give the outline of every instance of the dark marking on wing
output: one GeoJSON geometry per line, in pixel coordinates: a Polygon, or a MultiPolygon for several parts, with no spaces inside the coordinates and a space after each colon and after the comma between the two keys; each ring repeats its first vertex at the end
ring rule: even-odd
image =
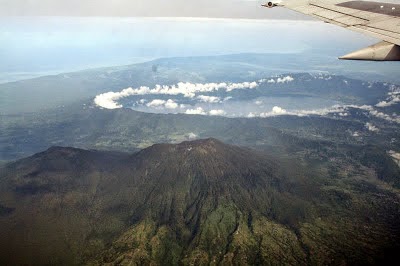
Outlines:
{"type": "Polygon", "coordinates": [[[345,2],[337,4],[337,6],[349,8],[357,10],[370,12],[375,13],[392,16],[396,17],[400,17],[400,4],[384,3],[377,2],[363,1],[348,1],[350,2],[345,2]]]}

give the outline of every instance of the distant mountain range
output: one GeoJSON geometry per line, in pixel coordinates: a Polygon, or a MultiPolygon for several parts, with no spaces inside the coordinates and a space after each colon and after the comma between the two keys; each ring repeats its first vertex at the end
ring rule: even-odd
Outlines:
{"type": "Polygon", "coordinates": [[[300,161],[278,158],[271,154],[225,144],[215,139],[206,139],[175,144],[158,144],[133,154],[114,152],[105,152],[62,147],[52,147],[46,151],[10,164],[0,169],[0,262],[5,265],[18,264],[111,264],[162,265],[168,264],[197,265],[203,264],[334,265],[340,264],[361,265],[385,263],[398,258],[400,227],[400,196],[386,184],[373,177],[368,169],[355,163],[345,165],[320,163],[311,167],[300,161]]]}

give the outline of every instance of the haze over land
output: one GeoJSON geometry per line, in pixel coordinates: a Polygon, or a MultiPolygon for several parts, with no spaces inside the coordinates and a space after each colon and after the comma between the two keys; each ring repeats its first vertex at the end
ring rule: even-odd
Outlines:
{"type": "MultiPolygon", "coordinates": [[[[310,61],[317,55],[327,56],[317,64],[320,68],[333,63],[339,68],[349,68],[358,64],[347,63],[337,64],[336,57],[361,47],[374,43],[373,39],[332,26],[317,22],[304,22],[273,20],[241,20],[194,18],[72,18],[40,17],[0,17],[0,53],[2,60],[0,68],[0,82],[5,82],[57,73],[68,72],[90,68],[132,64],[162,57],[193,56],[203,56],[242,53],[259,53],[302,54],[310,61]],[[326,31],[331,32],[327,37],[326,31]]],[[[288,71],[291,63],[283,60],[280,67],[288,71]]],[[[382,69],[390,69],[391,64],[383,63],[382,69]]],[[[379,71],[373,67],[368,67],[369,71],[379,71]]],[[[314,70],[318,70],[318,66],[313,66],[314,70]]]]}

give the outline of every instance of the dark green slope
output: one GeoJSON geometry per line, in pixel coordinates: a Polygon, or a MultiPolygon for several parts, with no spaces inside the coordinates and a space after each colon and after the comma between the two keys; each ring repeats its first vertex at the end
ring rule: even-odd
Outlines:
{"type": "Polygon", "coordinates": [[[307,170],[295,161],[284,161],[244,148],[224,144],[214,138],[172,145],[162,144],[153,146],[134,154],[114,153],[55,147],[31,157],[6,166],[0,173],[0,263],[5,264],[147,264],[159,265],[172,264],[280,264],[295,265],[314,264],[373,264],[397,255],[394,251],[398,248],[400,205],[398,192],[368,175],[368,169],[359,169],[351,175],[330,176],[324,169],[307,170]]]}
{"type": "Polygon", "coordinates": [[[12,211],[0,217],[0,236],[1,242],[0,261],[3,265],[20,264],[78,264],[95,243],[87,241],[89,234],[95,230],[99,230],[105,234],[111,234],[123,229],[124,225],[119,213],[114,213],[111,207],[121,203],[119,198],[113,199],[111,194],[107,197],[101,192],[104,186],[112,182],[119,165],[124,164],[123,159],[129,156],[125,154],[88,151],[70,148],[53,147],[48,150],[0,169],[0,204],[12,211]]]}

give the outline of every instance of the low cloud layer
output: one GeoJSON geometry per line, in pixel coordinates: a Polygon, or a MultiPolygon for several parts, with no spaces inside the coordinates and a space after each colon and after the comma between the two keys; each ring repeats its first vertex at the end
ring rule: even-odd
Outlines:
{"type": "MultiPolygon", "coordinates": [[[[330,114],[336,114],[341,117],[346,117],[350,116],[349,111],[351,109],[358,109],[364,111],[371,116],[380,119],[384,120],[388,122],[396,123],[400,124],[400,116],[396,114],[389,115],[384,113],[377,110],[372,106],[368,105],[364,105],[360,106],[356,105],[334,105],[333,107],[327,108],[311,110],[298,110],[288,111],[278,106],[273,107],[271,111],[258,113],[251,112],[246,116],[250,118],[259,117],[263,118],[284,115],[298,116],[300,117],[312,115],[323,116],[330,114]]],[[[375,132],[379,131],[374,128],[370,123],[366,127],[371,131],[375,132]]]]}
{"type": "MultiPolygon", "coordinates": [[[[163,95],[176,96],[180,95],[186,98],[192,99],[196,97],[203,102],[214,103],[221,102],[220,98],[213,96],[202,95],[201,93],[210,93],[220,91],[231,92],[235,90],[252,89],[256,89],[261,83],[268,82],[265,80],[259,80],[259,81],[236,83],[203,83],[205,84],[197,83],[185,83],[181,82],[175,85],[170,86],[164,85],[157,85],[153,88],[151,88],[144,86],[137,88],[128,88],[118,92],[109,92],[97,95],[94,101],[97,106],[107,109],[116,109],[124,107],[118,101],[129,96],[148,95],[163,95]]],[[[281,83],[285,83],[294,81],[294,77],[289,76],[277,78],[275,82],[281,83]]],[[[152,105],[163,104],[159,101],[152,103],[152,105]]]]}
{"type": "Polygon", "coordinates": [[[209,115],[214,116],[222,116],[226,115],[226,112],[223,110],[219,109],[217,110],[211,110],[209,113],[209,115]]]}
{"type": "Polygon", "coordinates": [[[221,99],[219,97],[209,96],[203,95],[201,95],[197,97],[200,101],[210,103],[217,103],[221,102],[221,99]]]}
{"type": "MultiPolygon", "coordinates": [[[[197,83],[185,83],[181,82],[176,85],[169,86],[163,85],[157,85],[153,88],[151,88],[144,86],[137,88],[128,88],[118,92],[109,92],[97,95],[94,101],[97,106],[107,109],[114,109],[123,108],[123,105],[119,104],[118,101],[129,96],[148,95],[164,95],[175,96],[180,95],[186,98],[194,99],[198,93],[207,93],[219,91],[223,91],[230,92],[234,90],[245,89],[253,89],[259,86],[259,82],[255,82],[233,83],[207,83],[203,84],[197,83]]],[[[205,95],[199,95],[197,96],[201,101],[208,102],[217,102],[221,100],[219,98],[205,95]]],[[[152,105],[162,104],[159,100],[152,105]]]]}
{"type": "Polygon", "coordinates": [[[193,140],[198,138],[198,135],[192,132],[191,132],[187,134],[187,138],[190,140],[193,140]]]}
{"type": "Polygon", "coordinates": [[[175,109],[179,107],[179,105],[175,102],[173,100],[169,99],[167,101],[158,99],[156,99],[146,104],[147,107],[155,107],[153,108],[161,107],[169,109],[175,109]]]}
{"type": "Polygon", "coordinates": [[[378,132],[379,130],[377,127],[370,123],[366,123],[365,127],[370,131],[373,132],[378,132]]]}
{"type": "Polygon", "coordinates": [[[290,76],[286,76],[284,77],[279,77],[275,79],[274,78],[266,80],[262,80],[265,81],[268,83],[288,83],[294,81],[294,78],[290,76]]]}
{"type": "Polygon", "coordinates": [[[385,107],[389,107],[400,103],[400,87],[394,86],[396,85],[391,85],[390,87],[390,91],[388,94],[388,98],[384,101],[379,102],[377,105],[376,103],[376,107],[384,108],[385,107]]]}
{"type": "Polygon", "coordinates": [[[391,149],[388,153],[393,159],[397,164],[400,168],[400,153],[396,152],[392,150],[391,149]]]}
{"type": "Polygon", "coordinates": [[[276,82],[279,83],[286,83],[294,81],[294,77],[293,79],[291,76],[287,76],[283,78],[278,78],[276,82]]]}
{"type": "MultiPolygon", "coordinates": [[[[322,116],[333,115],[345,119],[352,115],[351,109],[359,109],[366,115],[392,123],[396,123],[400,124],[400,116],[395,113],[389,113],[382,109],[400,103],[400,88],[394,85],[390,85],[388,94],[386,99],[378,103],[374,106],[370,105],[342,105],[331,102],[322,103],[320,98],[308,103],[305,98],[304,104],[300,105],[296,102],[287,102],[283,105],[274,102],[273,97],[246,98],[242,100],[238,97],[237,90],[251,90],[259,88],[263,84],[263,89],[280,84],[287,84],[295,81],[294,77],[287,75],[272,78],[249,82],[235,83],[224,82],[218,83],[179,83],[175,85],[156,85],[153,89],[145,86],[134,88],[128,88],[118,92],[109,92],[97,95],[94,101],[96,105],[102,108],[111,109],[123,108],[122,99],[132,97],[134,100],[133,105],[129,106],[136,110],[147,112],[176,113],[182,113],[190,115],[200,115],[259,118],[264,118],[283,115],[298,116],[312,116],[310,115],[322,116]],[[322,109],[315,106],[322,106],[322,109]]],[[[372,132],[377,132],[380,130],[374,125],[370,124],[366,124],[366,128],[372,132]]],[[[317,77],[329,80],[331,76],[321,76],[317,77]]],[[[239,95],[248,95],[242,92],[239,95]]],[[[281,102],[281,98],[275,100],[281,102]]]]}
{"type": "Polygon", "coordinates": [[[203,108],[199,107],[195,109],[187,109],[185,112],[185,114],[194,115],[205,115],[207,114],[204,110],[203,108]]]}

